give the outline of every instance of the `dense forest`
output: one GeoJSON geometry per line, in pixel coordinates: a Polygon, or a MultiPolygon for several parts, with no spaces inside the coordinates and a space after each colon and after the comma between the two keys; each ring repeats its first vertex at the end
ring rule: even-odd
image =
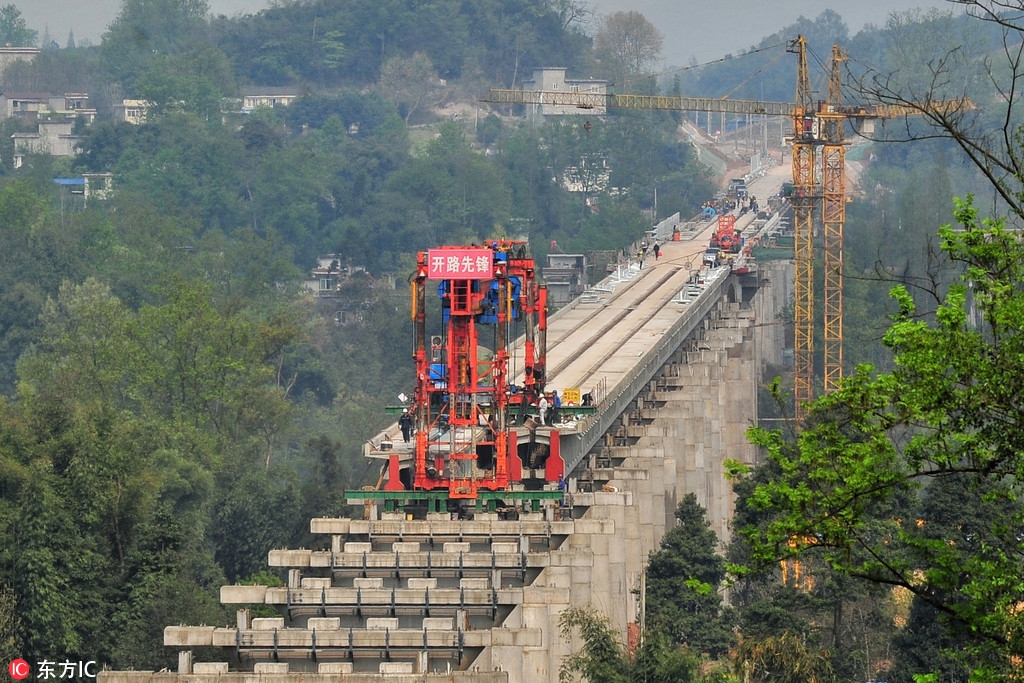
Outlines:
{"type": "MultiPolygon", "coordinates": [[[[661,38],[650,26],[647,56],[627,58],[616,50],[613,25],[576,0],[283,1],[254,15],[210,18],[205,0],[126,0],[98,46],[46,45],[35,61],[12,64],[3,75],[3,91],[88,92],[98,118],[75,129],[82,141],[73,157],[31,154],[15,169],[13,135],[34,129],[16,117],[0,121],[0,549],[0,654],[95,660],[115,668],[158,669],[175,664],[161,645],[164,624],[231,622],[216,598],[220,584],[260,578],[269,548],[318,544],[308,533],[309,517],[346,514],[343,491],[377,479],[359,455],[362,441],[389,421],[382,408],[413,381],[405,281],[418,249],[497,237],[526,238],[539,259],[555,241],[567,252],[622,249],[649,229],[652,213],[692,215],[717,185],[678,132],[676,115],[623,111],[591,120],[529,120],[476,102],[489,86],[517,87],[537,66],[566,66],[570,76],[602,78],[631,89],[789,101],[793,93],[793,63],[784,57],[786,40],[803,33],[817,57],[838,42],[882,72],[901,73],[910,88],[929,83],[929,64],[957,45],[971,46],[957,83],[978,81],[976,98],[992,97],[979,59],[1000,45],[995,24],[942,13],[908,13],[852,36],[834,11],[781,28],[741,56],[655,78],[650,72],[661,38]],[[346,273],[338,298],[315,299],[302,284],[321,254],[335,254],[346,273]],[[596,156],[612,169],[609,186],[582,197],[557,181],[584,160],[596,156]],[[303,93],[293,104],[239,113],[240,94],[255,86],[293,87],[303,93]],[[112,172],[116,189],[109,198],[84,201],[53,179],[112,172]],[[127,97],[150,103],[143,125],[116,122],[113,107],[127,97]]],[[[867,680],[886,671],[900,683],[936,667],[918,648],[958,647],[960,631],[918,636],[933,624],[935,604],[906,597],[899,605],[881,584],[860,584],[821,560],[814,591],[779,583],[776,564],[735,584],[728,609],[720,593],[727,567],[695,501],[687,498],[676,511],[680,524],[651,558],[651,661],[612,662],[616,676],[634,672],[645,680],[727,680],[698,660],[812,661],[818,680],[867,680]]],[[[847,212],[848,363],[893,368],[893,349],[881,344],[895,309],[888,287],[930,275],[938,251],[931,237],[954,218],[953,196],[992,189],[946,138],[863,146],[864,168],[847,212]]],[[[767,523],[769,514],[745,500],[778,473],[771,462],[737,484],[741,499],[737,527],[767,523]]],[[[11,6],[0,10],[0,40],[27,45],[39,38],[11,6]]],[[[739,542],[729,549],[729,562],[755,566],[759,554],[739,542]]],[[[951,497],[926,501],[953,526],[951,497]]],[[[599,615],[570,614],[566,625],[597,624],[599,615]]],[[[982,112],[983,124],[999,128],[999,112],[982,112]]],[[[947,657],[941,666],[959,676],[964,666],[947,657]]],[[[998,197],[988,209],[1007,213],[998,197]]]]}

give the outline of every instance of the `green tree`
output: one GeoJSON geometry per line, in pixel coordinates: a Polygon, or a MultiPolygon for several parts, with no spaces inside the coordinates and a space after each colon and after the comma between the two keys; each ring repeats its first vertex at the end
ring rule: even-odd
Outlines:
{"type": "Polygon", "coordinates": [[[494,143],[501,133],[502,125],[500,118],[492,113],[487,116],[479,125],[477,131],[477,141],[485,145],[489,145],[494,143]]]}
{"type": "Polygon", "coordinates": [[[152,122],[167,114],[175,112],[192,112],[204,121],[220,123],[221,100],[230,82],[230,73],[222,52],[211,49],[173,56],[158,55],[149,60],[148,66],[135,80],[131,95],[148,103],[147,122],[152,122]]]}
{"type": "Polygon", "coordinates": [[[0,189],[0,235],[6,247],[0,255],[0,385],[5,393],[13,388],[15,380],[15,366],[17,358],[30,342],[36,332],[38,316],[46,297],[45,285],[33,276],[34,267],[41,265],[35,255],[33,232],[46,222],[47,208],[43,198],[25,179],[5,184],[0,189]]]}
{"type": "Polygon", "coordinates": [[[740,643],[736,660],[736,673],[751,683],[827,683],[832,680],[832,671],[827,652],[816,652],[808,648],[799,637],[790,633],[783,633],[779,635],[771,635],[755,640],[744,639],[740,643]]]}
{"type": "Polygon", "coordinates": [[[74,525],[64,506],[57,501],[51,477],[47,475],[45,467],[38,467],[22,482],[21,491],[24,503],[12,526],[13,533],[8,537],[12,543],[8,552],[20,624],[19,642],[27,652],[83,652],[84,634],[78,630],[84,615],[81,598],[72,591],[74,556],[74,525]]]}
{"type": "Polygon", "coordinates": [[[623,12],[619,11],[608,16],[594,38],[594,49],[597,56],[606,58],[612,69],[620,87],[624,87],[633,79],[646,73],[647,68],[660,58],[664,37],[650,21],[640,13],[635,11],[623,12]]]}
{"type": "Polygon", "coordinates": [[[207,29],[206,16],[209,11],[208,0],[124,0],[120,11],[102,37],[101,58],[103,66],[114,79],[130,92],[137,77],[148,69],[152,61],[168,57],[176,57],[207,44],[207,29]]]}
{"type": "Polygon", "coordinates": [[[338,69],[343,63],[347,49],[344,42],[344,34],[340,31],[326,31],[318,42],[319,55],[324,68],[332,71],[338,69]]]}
{"type": "MultiPolygon", "coordinates": [[[[739,631],[745,641],[756,643],[769,636],[792,635],[811,653],[829,652],[833,671],[838,680],[890,680],[882,673],[890,666],[893,639],[901,632],[898,625],[906,620],[909,609],[909,594],[890,590],[886,585],[863,582],[834,570],[820,548],[809,550],[783,564],[775,562],[759,563],[751,557],[751,549],[741,534],[735,534],[726,555],[732,566],[758,567],[758,571],[737,577],[730,590],[733,606],[739,614],[739,631]]],[[[769,460],[754,469],[751,475],[734,484],[737,500],[732,523],[734,530],[767,525],[775,512],[763,508],[755,494],[761,486],[778,480],[783,472],[774,461],[769,460]]],[[[876,525],[884,525],[886,519],[913,518],[912,501],[903,496],[896,496],[873,509],[876,525]]]]}
{"type": "Polygon", "coordinates": [[[35,46],[38,35],[37,31],[27,28],[26,22],[17,6],[13,4],[7,4],[0,8],[0,43],[17,47],[28,47],[35,46]]]}
{"type": "Polygon", "coordinates": [[[649,630],[667,635],[674,643],[686,645],[695,651],[708,653],[716,658],[727,653],[734,640],[730,611],[723,609],[721,591],[726,575],[725,559],[716,552],[718,540],[694,494],[690,492],[680,502],[675,512],[677,524],[662,537],[659,550],[651,553],[648,561],[645,603],[649,630]]]}
{"type": "Polygon", "coordinates": [[[404,118],[407,124],[422,105],[431,105],[440,95],[443,89],[433,64],[425,53],[418,52],[409,57],[394,57],[385,62],[381,67],[379,86],[382,97],[395,103],[404,114],[404,118]]]}
{"type": "Polygon", "coordinates": [[[218,228],[229,233],[240,225],[247,225],[243,192],[244,144],[237,135],[225,135],[218,118],[214,123],[195,114],[173,110],[174,104],[156,121],[128,134],[128,141],[117,138],[124,129],[119,127],[91,136],[85,148],[88,158],[114,165],[101,170],[113,171],[119,178],[118,204],[124,195],[126,200],[149,205],[161,213],[188,222],[190,230],[200,234],[203,229],[218,228]]]}
{"type": "Polygon", "coordinates": [[[17,611],[17,596],[11,588],[5,584],[0,589],[0,656],[10,660],[20,657],[22,649],[19,643],[20,620],[17,611]]]}
{"type": "Polygon", "coordinates": [[[628,659],[624,648],[617,638],[607,618],[591,608],[576,607],[568,609],[561,614],[559,621],[562,637],[568,640],[577,635],[582,641],[582,647],[574,651],[564,658],[559,670],[559,681],[573,681],[578,674],[590,681],[606,681],[610,683],[625,683],[628,679],[628,659]]]}
{"type": "Polygon", "coordinates": [[[111,620],[115,630],[111,656],[120,668],[157,669],[173,666],[177,655],[152,645],[161,642],[164,626],[175,623],[200,624],[225,623],[230,617],[227,610],[217,602],[217,591],[224,582],[224,574],[202,547],[206,535],[197,532],[205,526],[194,509],[184,514],[166,501],[157,505],[150,514],[138,518],[135,529],[137,538],[126,559],[122,594],[111,620]]]}
{"type": "Polygon", "coordinates": [[[386,189],[397,207],[401,207],[409,217],[426,212],[428,232],[421,228],[414,244],[471,243],[493,236],[494,228],[505,223],[511,212],[511,198],[504,182],[504,175],[494,160],[475,153],[469,147],[464,128],[456,122],[445,122],[440,127],[440,135],[428,144],[424,155],[413,160],[388,178],[386,189]]]}
{"type": "MultiPolygon", "coordinates": [[[[67,652],[133,667],[167,667],[167,653],[155,646],[166,623],[216,623],[225,617],[216,602],[216,587],[225,581],[215,556],[236,576],[239,565],[251,570],[255,553],[237,543],[243,536],[277,545],[294,529],[298,488],[288,478],[266,471],[274,437],[287,423],[289,412],[281,367],[285,350],[298,332],[288,315],[276,313],[263,299],[253,298],[244,306],[234,299],[219,300],[208,285],[180,279],[162,287],[154,301],[133,310],[97,281],[88,279],[81,285],[65,284],[57,298],[46,303],[38,342],[19,362],[18,402],[0,404],[0,479],[5,495],[0,504],[0,585],[10,584],[17,598],[17,642],[34,652],[67,652]],[[213,504],[228,517],[210,518],[213,504]]],[[[267,546],[257,549],[262,567],[267,546]]]]}
{"type": "Polygon", "coordinates": [[[232,468],[216,499],[211,536],[217,547],[216,559],[232,583],[266,569],[268,551],[272,549],[287,546],[294,531],[300,508],[299,493],[293,480],[294,473],[278,468],[270,471],[242,466],[232,468]]]}
{"type": "MultiPolygon", "coordinates": [[[[567,640],[580,639],[582,645],[564,658],[559,670],[559,681],[574,681],[581,677],[586,681],[608,683],[695,683],[703,679],[699,676],[700,660],[688,650],[674,646],[663,636],[650,634],[634,656],[628,653],[616,636],[606,617],[590,607],[574,607],[562,612],[559,622],[562,637],[567,640]]],[[[714,674],[706,680],[718,680],[714,674]]]]}
{"type": "Polygon", "coordinates": [[[875,376],[864,366],[837,391],[814,402],[808,424],[791,446],[781,431],[751,430],[751,435],[780,469],[780,478],[758,486],[753,500],[777,515],[764,526],[742,530],[763,560],[812,547],[824,552],[832,567],[844,574],[903,588],[934,609],[947,632],[967,639],[945,655],[973,671],[972,681],[1006,680],[1014,658],[1024,652],[1019,604],[1024,587],[1018,570],[1024,529],[1020,468],[1024,466],[1024,415],[1018,398],[1024,390],[1024,294],[1018,286],[1024,276],[1024,245],[999,220],[980,221],[970,200],[957,203],[958,229],[945,225],[940,231],[943,252],[961,272],[959,283],[933,295],[938,304],[930,321],[922,319],[911,295],[901,286],[892,291],[900,310],[883,343],[894,353],[895,370],[875,376]],[[882,514],[896,497],[926,494],[953,478],[980,494],[972,500],[961,495],[963,521],[956,527],[882,514]]]}

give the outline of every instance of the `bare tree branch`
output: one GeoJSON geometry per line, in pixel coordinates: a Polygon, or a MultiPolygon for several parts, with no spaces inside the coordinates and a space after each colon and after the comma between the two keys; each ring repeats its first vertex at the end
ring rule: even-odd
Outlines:
{"type": "Polygon", "coordinates": [[[901,107],[916,113],[914,117],[903,117],[897,127],[890,123],[876,139],[899,141],[944,138],[954,141],[1006,205],[1009,214],[1024,220],[1024,125],[1020,111],[1021,84],[1024,79],[1024,0],[950,0],[951,4],[965,6],[968,16],[1002,27],[1002,51],[977,55],[972,53],[985,43],[982,38],[973,41],[969,34],[961,45],[953,45],[909,74],[911,70],[882,72],[868,66],[850,67],[850,78],[858,95],[871,103],[901,107]],[[981,110],[938,105],[950,98],[965,103],[974,100],[981,104],[981,110]],[[928,124],[926,129],[914,123],[919,119],[928,124]]]}

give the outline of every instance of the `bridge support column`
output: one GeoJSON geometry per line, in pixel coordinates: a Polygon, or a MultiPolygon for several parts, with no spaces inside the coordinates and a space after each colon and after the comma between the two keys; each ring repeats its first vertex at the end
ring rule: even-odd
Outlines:
{"type": "Polygon", "coordinates": [[[724,291],[723,301],[707,317],[700,328],[676,352],[605,437],[604,443],[590,453],[589,464],[597,486],[604,482],[622,490],[633,491],[642,529],[638,532],[645,549],[656,550],[665,529],[673,527],[675,507],[685,493],[695,492],[722,544],[728,543],[735,499],[731,484],[725,477],[724,461],[731,458],[754,465],[758,453],[745,437],[747,428],[758,423],[758,402],[766,367],[781,370],[786,329],[777,318],[791,297],[792,267],[787,261],[765,264],[756,274],[735,278],[724,291]]]}

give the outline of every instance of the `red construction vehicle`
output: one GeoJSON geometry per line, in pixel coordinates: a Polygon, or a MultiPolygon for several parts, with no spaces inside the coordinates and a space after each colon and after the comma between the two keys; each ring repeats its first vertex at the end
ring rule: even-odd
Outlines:
{"type": "Polygon", "coordinates": [[[720,214],[718,217],[718,227],[715,233],[710,240],[710,247],[719,249],[724,253],[739,253],[742,246],[741,232],[735,229],[735,216],[731,214],[720,214]]]}

